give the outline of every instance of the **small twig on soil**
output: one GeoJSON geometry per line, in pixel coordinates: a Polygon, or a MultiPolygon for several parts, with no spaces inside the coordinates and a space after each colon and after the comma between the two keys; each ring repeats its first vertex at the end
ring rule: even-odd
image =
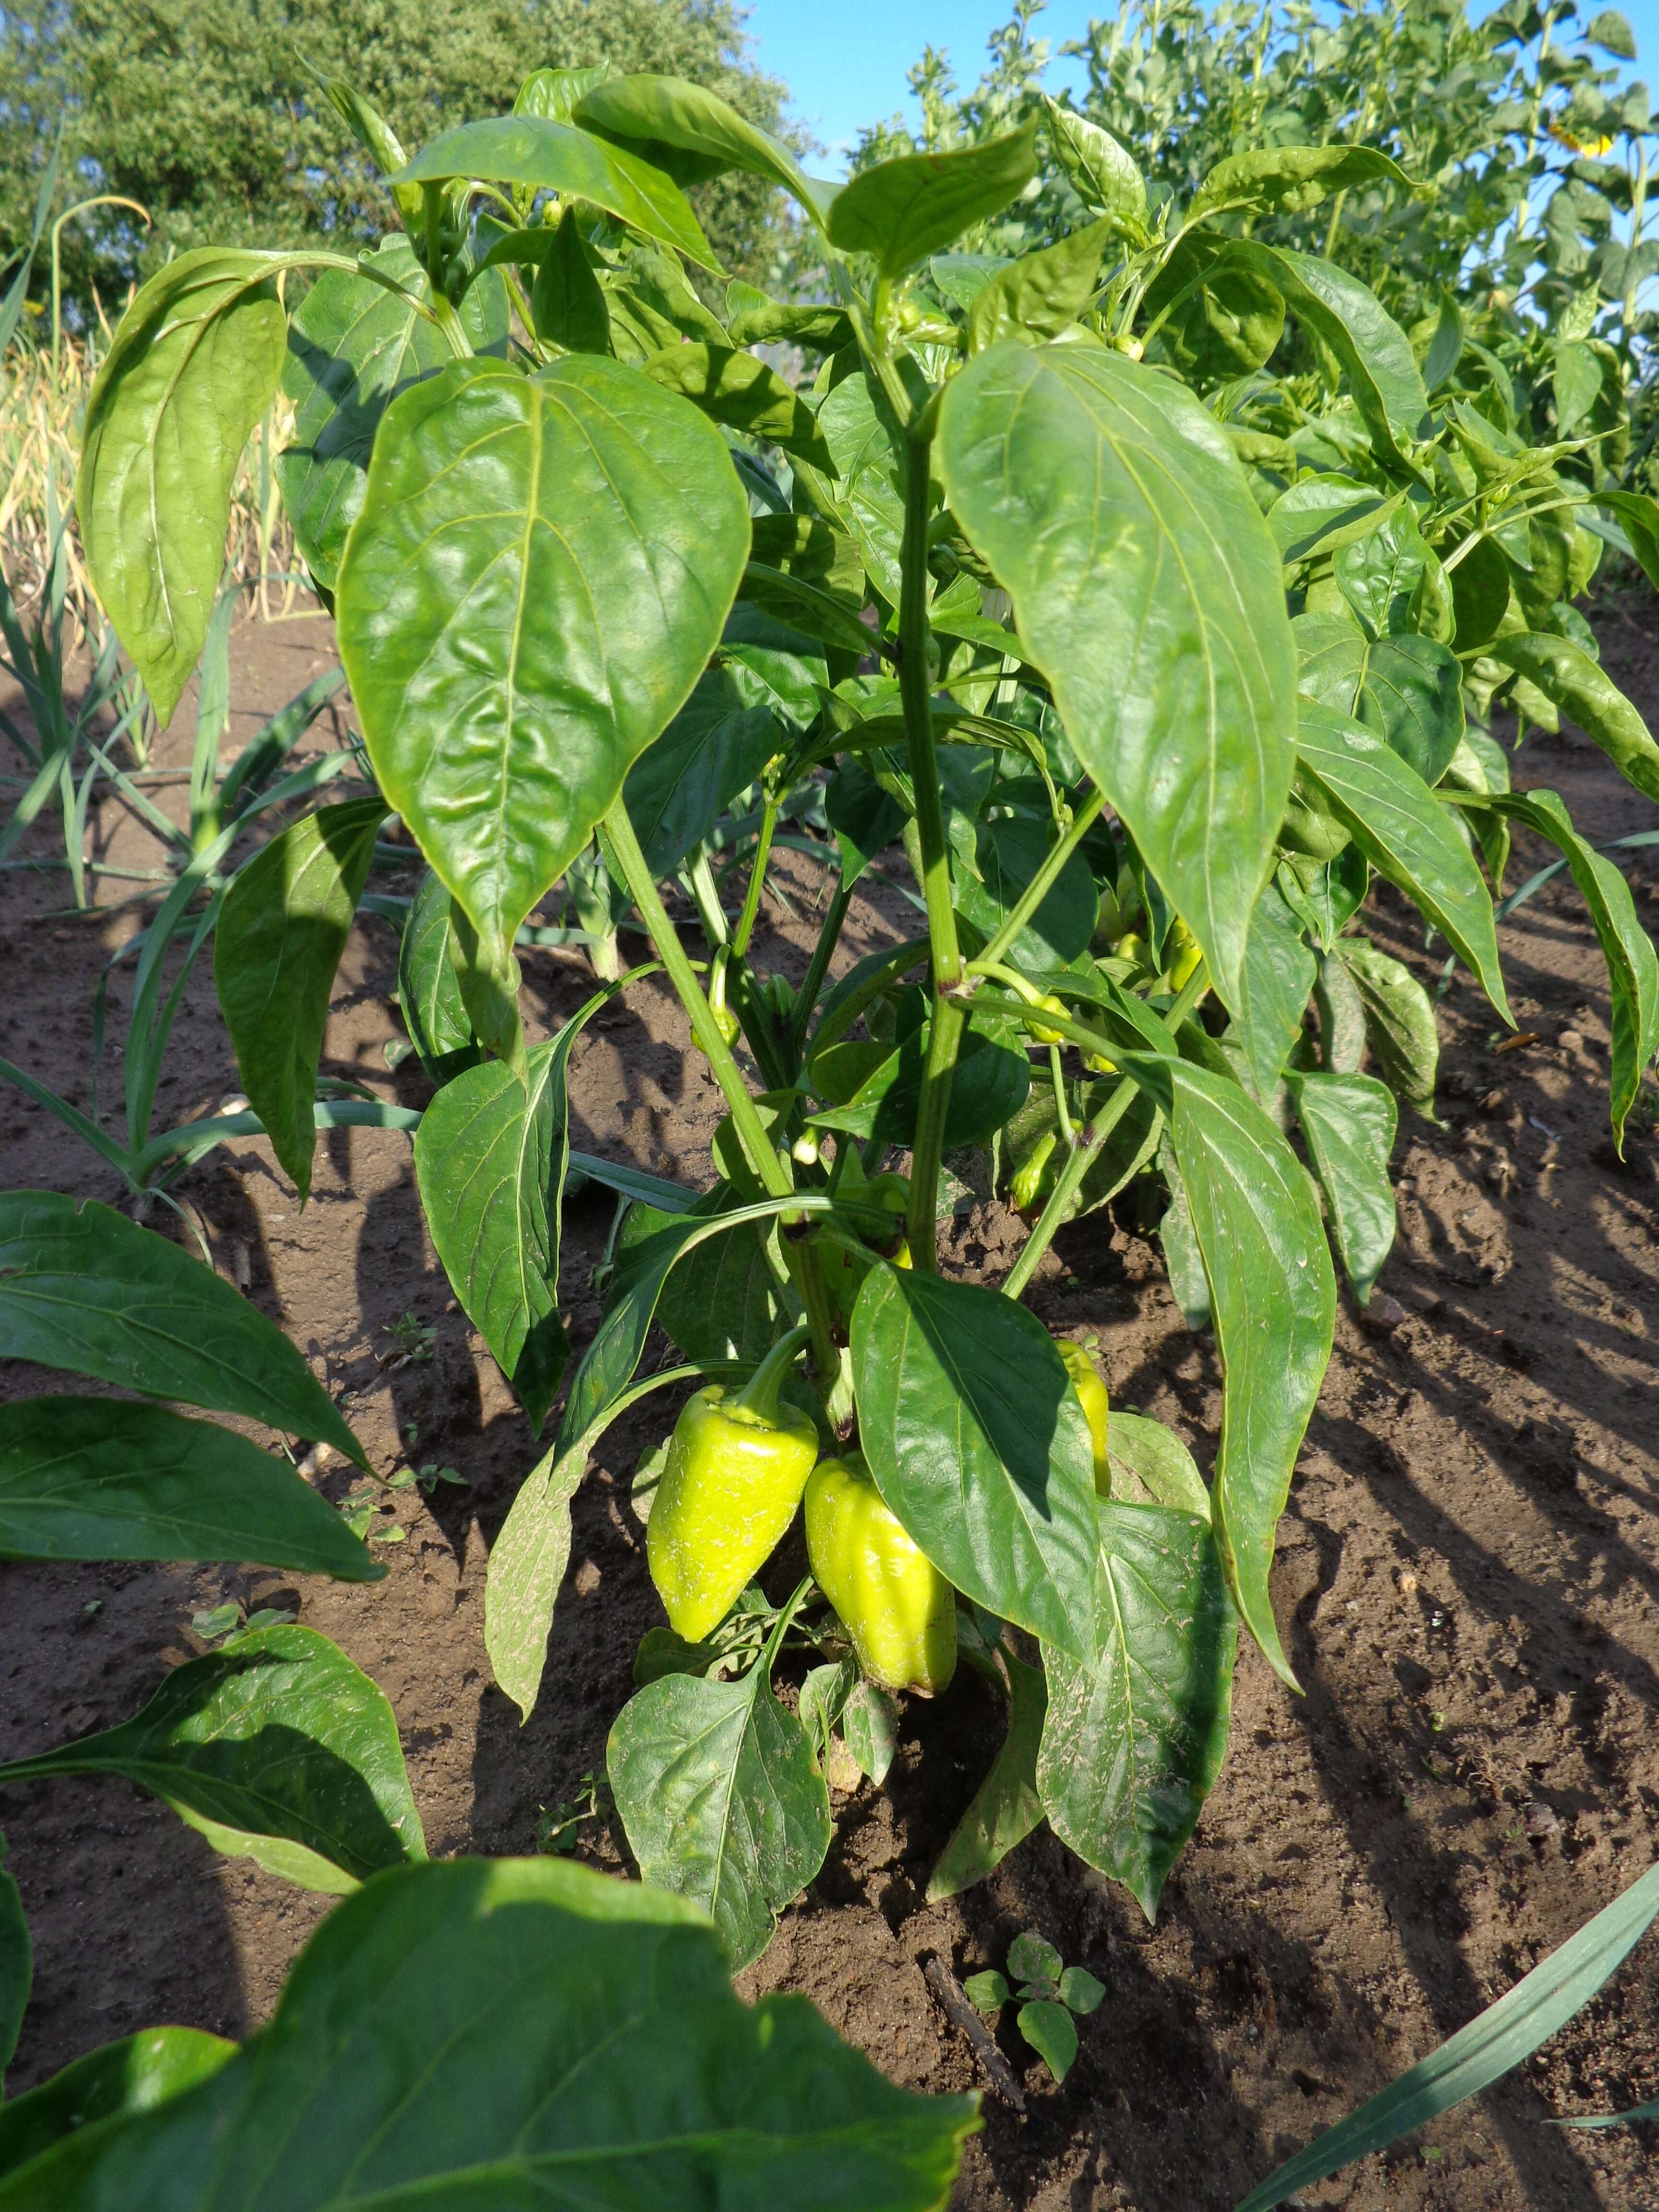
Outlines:
{"type": "Polygon", "coordinates": [[[988,2027],[966,1996],[961,1985],[944,1961],[934,1954],[923,1961],[924,1976],[939,2004],[952,2024],[962,2031],[997,2093],[1023,2116],[1027,2109],[1024,2094],[988,2027]]]}

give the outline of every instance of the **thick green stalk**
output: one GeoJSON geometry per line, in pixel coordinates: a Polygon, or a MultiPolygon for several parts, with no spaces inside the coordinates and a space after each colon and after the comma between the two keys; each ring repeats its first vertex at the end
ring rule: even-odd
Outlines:
{"type": "Polygon", "coordinates": [[[1047,854],[1042,864],[980,957],[979,965],[999,963],[1015,938],[1034,915],[1073,852],[1101,812],[1104,804],[1103,794],[1097,789],[1079,808],[1066,832],[1047,854]]]}

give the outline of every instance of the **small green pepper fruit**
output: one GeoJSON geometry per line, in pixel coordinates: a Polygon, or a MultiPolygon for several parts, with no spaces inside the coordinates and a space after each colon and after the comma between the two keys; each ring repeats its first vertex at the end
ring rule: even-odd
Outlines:
{"type": "MultiPolygon", "coordinates": [[[[1069,1018],[1069,1010],[1061,1000],[1051,994],[1039,994],[1031,1003],[1033,1010],[1050,1012],[1069,1018]]],[[[1066,1041],[1062,1032],[1048,1025],[1033,1024],[1030,1033],[1036,1042],[1043,1045],[1063,1045],[1066,1041]]]]}
{"type": "Polygon", "coordinates": [[[724,1042],[730,1047],[740,1034],[740,1022],[727,1000],[727,971],[729,961],[729,948],[723,945],[715,950],[712,964],[708,995],[709,1008],[716,1026],[724,1042]]]}
{"type": "Polygon", "coordinates": [[[1057,1131],[1050,1130],[1039,1138],[1032,1151],[1013,1172],[1008,1189],[1015,1209],[1024,1213],[1032,1208],[1054,1178],[1048,1174],[1050,1159],[1059,1141],[1057,1131]]]}
{"type": "Polygon", "coordinates": [[[717,1626],[789,1527],[818,1452],[817,1430],[807,1413],[778,1402],[779,1389],[808,1334],[800,1328],[791,1331],[772,1348],[750,1382],[732,1398],[718,1384],[695,1393],[677,1421],[647,1529],[648,1568],[676,1633],[695,1644],[717,1626]]]}
{"type": "Polygon", "coordinates": [[[1177,992],[1182,988],[1197,968],[1203,956],[1200,949],[1184,923],[1177,917],[1172,926],[1165,948],[1165,960],[1170,980],[1177,992]]]}
{"type": "Polygon", "coordinates": [[[915,1544],[882,1499],[860,1456],[818,1465],[805,1486],[805,1510],[808,1555],[813,1574],[849,1635],[865,1675],[879,1686],[932,1696],[944,1690],[954,1674],[957,1658],[955,1589],[915,1544]]]}
{"type": "Polygon", "coordinates": [[[1072,1340],[1056,1339],[1056,1345],[1087,1419],[1092,1443],[1094,1479],[1097,1494],[1109,1496],[1109,1405],[1108,1389],[1089,1355],[1072,1340]]]}

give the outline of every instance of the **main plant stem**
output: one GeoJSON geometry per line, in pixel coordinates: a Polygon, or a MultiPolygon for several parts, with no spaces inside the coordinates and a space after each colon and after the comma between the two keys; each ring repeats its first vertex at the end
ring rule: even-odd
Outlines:
{"type": "Polygon", "coordinates": [[[907,1238],[915,1268],[936,1273],[936,1198],[950,1092],[967,1015],[958,993],[964,979],[952,902],[948,845],[933,732],[927,603],[931,439],[913,429],[906,444],[907,474],[899,635],[899,672],[931,948],[934,1001],[914,1144],[907,1238]]]}

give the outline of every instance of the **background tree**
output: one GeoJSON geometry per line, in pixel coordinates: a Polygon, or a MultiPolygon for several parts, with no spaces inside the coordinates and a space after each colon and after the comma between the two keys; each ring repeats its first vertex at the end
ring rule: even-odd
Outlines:
{"type": "MultiPolygon", "coordinates": [[[[321,234],[369,240],[395,221],[387,195],[305,66],[349,78],[386,117],[410,150],[453,122],[499,111],[502,93],[538,67],[610,61],[615,70],[672,72],[711,86],[756,123],[778,130],[786,89],[748,61],[740,13],[728,0],[449,0],[440,9],[419,0],[14,0],[0,9],[0,262],[26,246],[41,167],[63,118],[64,177],[59,201],[95,191],[125,194],[151,210],[153,230],[106,210],[64,234],[65,280],[84,300],[88,284],[116,295],[174,252],[205,244],[293,246],[321,234]]],[[[762,179],[724,177],[694,197],[716,252],[734,272],[762,274],[769,258],[775,195],[762,179]]]]}

